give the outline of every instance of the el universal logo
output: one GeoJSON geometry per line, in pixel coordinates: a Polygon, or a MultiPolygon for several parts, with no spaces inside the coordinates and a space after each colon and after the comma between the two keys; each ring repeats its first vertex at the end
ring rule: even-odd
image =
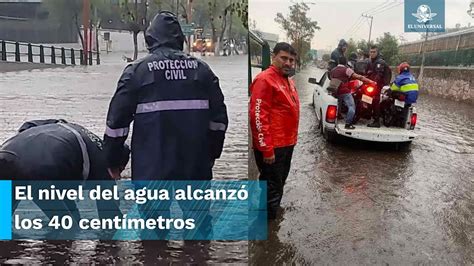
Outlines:
{"type": "Polygon", "coordinates": [[[437,14],[438,13],[433,13],[431,12],[431,8],[427,5],[420,5],[417,10],[417,13],[412,13],[412,15],[416,17],[418,22],[421,23],[426,23],[432,20],[437,14]]]}
{"type": "Polygon", "coordinates": [[[405,32],[445,32],[445,4],[444,0],[412,0],[410,1],[405,1],[405,32]]]}

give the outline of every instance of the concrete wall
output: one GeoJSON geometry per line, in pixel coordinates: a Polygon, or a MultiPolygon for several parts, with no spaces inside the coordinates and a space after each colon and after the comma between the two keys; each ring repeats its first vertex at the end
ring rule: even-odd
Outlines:
{"type": "MultiPolygon", "coordinates": [[[[474,68],[450,67],[424,67],[423,80],[419,81],[421,85],[420,93],[423,93],[453,100],[474,104],[474,68]]],[[[417,80],[419,76],[419,67],[412,67],[412,71],[417,80]]],[[[392,67],[393,70],[396,70],[396,67],[392,67]]],[[[395,72],[392,76],[395,77],[395,72]]]]}

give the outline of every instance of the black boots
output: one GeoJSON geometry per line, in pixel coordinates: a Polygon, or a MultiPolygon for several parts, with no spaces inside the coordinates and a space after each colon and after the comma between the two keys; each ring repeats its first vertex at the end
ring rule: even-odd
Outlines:
{"type": "Polygon", "coordinates": [[[380,126],[380,121],[377,117],[377,119],[373,119],[375,120],[371,123],[367,125],[369,127],[380,128],[381,124],[380,126]]]}
{"type": "Polygon", "coordinates": [[[351,124],[345,124],[345,129],[355,129],[355,127],[351,124]]]}

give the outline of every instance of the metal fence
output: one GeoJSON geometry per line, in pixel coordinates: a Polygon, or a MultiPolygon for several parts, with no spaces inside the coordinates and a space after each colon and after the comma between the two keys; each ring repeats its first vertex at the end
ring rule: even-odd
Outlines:
{"type": "MultiPolygon", "coordinates": [[[[474,66],[474,49],[463,49],[461,50],[443,51],[439,51],[427,52],[425,55],[425,66],[459,66],[470,67],[474,66]]],[[[422,54],[401,54],[400,57],[401,61],[407,61],[412,65],[417,66],[421,65],[422,58],[422,54]]]]}
{"type": "Polygon", "coordinates": [[[426,41],[424,45],[422,40],[400,45],[400,57],[401,61],[407,61],[413,65],[421,65],[423,49],[425,52],[425,65],[430,66],[474,66],[474,27],[464,30],[431,37],[426,41]]]}
{"type": "Polygon", "coordinates": [[[0,61],[17,62],[43,63],[48,64],[77,65],[79,64],[84,65],[93,65],[94,61],[98,66],[100,63],[100,53],[89,51],[86,57],[82,49],[78,49],[59,47],[40,45],[36,44],[7,41],[1,40],[0,43],[0,61]]]}
{"type": "Polygon", "coordinates": [[[249,46],[249,50],[248,57],[249,65],[248,74],[249,86],[252,81],[252,67],[259,68],[262,70],[264,70],[270,66],[271,62],[270,56],[271,56],[270,48],[268,42],[264,40],[251,31],[249,31],[249,41],[248,39],[249,46]]]}
{"type": "MultiPolygon", "coordinates": [[[[425,47],[425,52],[444,51],[460,50],[469,49],[474,49],[474,32],[457,32],[449,34],[437,36],[435,38],[431,38],[426,42],[425,47]]],[[[412,54],[421,53],[423,48],[423,41],[419,41],[400,45],[400,54],[412,54]]]]}

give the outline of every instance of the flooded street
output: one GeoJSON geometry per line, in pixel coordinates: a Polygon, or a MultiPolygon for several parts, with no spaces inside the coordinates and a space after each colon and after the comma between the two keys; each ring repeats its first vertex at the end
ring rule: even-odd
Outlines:
{"type": "Polygon", "coordinates": [[[301,113],[298,142],[293,158],[292,168],[288,178],[282,203],[283,212],[281,217],[271,224],[268,241],[253,242],[250,247],[250,263],[254,265],[283,264],[336,264],[340,265],[385,264],[405,265],[412,264],[474,264],[474,106],[424,95],[420,95],[417,107],[418,115],[417,132],[419,136],[407,150],[396,151],[392,145],[376,145],[366,142],[344,139],[335,144],[327,143],[319,133],[314,110],[311,105],[313,85],[307,84],[308,76],[321,77],[321,70],[311,69],[297,75],[297,85],[301,100],[301,113]]]}
{"type": "MultiPolygon", "coordinates": [[[[102,54],[102,65],[85,67],[81,66],[64,68],[0,73],[0,144],[13,135],[22,123],[32,119],[61,118],[84,126],[102,138],[105,127],[105,119],[109,102],[115,90],[118,79],[126,64],[121,58],[123,54],[102,54]]],[[[233,242],[161,241],[14,241],[0,242],[0,264],[8,263],[15,264],[60,264],[69,263],[106,264],[116,263],[123,264],[142,263],[147,265],[157,263],[219,263],[228,262],[246,263],[248,258],[248,246],[246,241],[233,242]]],[[[229,118],[229,127],[227,132],[223,154],[214,167],[214,176],[215,180],[230,179],[247,179],[248,156],[247,123],[247,56],[234,56],[232,57],[203,57],[220,79],[220,84],[225,96],[229,118]]],[[[125,176],[130,175],[130,170],[126,169],[125,176]]],[[[130,138],[126,141],[130,143],[130,138]]]]}

